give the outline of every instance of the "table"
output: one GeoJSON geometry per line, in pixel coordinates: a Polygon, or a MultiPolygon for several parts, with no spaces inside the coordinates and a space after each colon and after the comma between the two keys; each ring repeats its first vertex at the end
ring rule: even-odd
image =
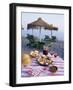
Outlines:
{"type": "Polygon", "coordinates": [[[51,59],[52,60],[54,61],[54,65],[58,67],[58,71],[55,73],[50,72],[49,70],[49,66],[40,66],[38,63],[36,58],[32,58],[32,64],[28,66],[24,67],[21,68],[21,77],[33,77],[46,76],[63,76],[64,74],[64,61],[61,57],[57,56],[56,59],[52,54],[51,59]]]}

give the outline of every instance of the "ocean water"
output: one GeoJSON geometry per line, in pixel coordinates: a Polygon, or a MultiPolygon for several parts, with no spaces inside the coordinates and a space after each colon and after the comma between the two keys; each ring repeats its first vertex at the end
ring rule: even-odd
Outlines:
{"type": "MultiPolygon", "coordinates": [[[[32,33],[32,29],[26,30],[28,29],[25,29],[21,31],[22,36],[25,37],[27,36],[27,34],[33,35],[42,39],[46,36],[44,35],[49,35],[47,36],[51,37],[51,32],[52,31],[48,30],[41,29],[41,33],[39,29],[33,29],[33,31],[32,33]]],[[[62,30],[54,31],[53,29],[52,34],[52,36],[56,36],[57,39],[61,41],[64,41],[64,32],[60,31],[62,30]]]]}

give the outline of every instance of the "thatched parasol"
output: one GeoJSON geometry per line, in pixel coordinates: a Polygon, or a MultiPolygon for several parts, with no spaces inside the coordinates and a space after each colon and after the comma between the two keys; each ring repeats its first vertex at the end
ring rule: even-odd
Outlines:
{"type": "Polygon", "coordinates": [[[57,31],[58,29],[59,28],[52,25],[54,24],[50,24],[50,26],[48,25],[49,26],[43,29],[48,30],[52,31],[51,32],[51,38],[52,36],[52,32],[53,30],[57,31]]]}
{"type": "MultiPolygon", "coordinates": [[[[33,29],[35,29],[39,28],[40,29],[39,38],[41,35],[40,36],[41,33],[41,28],[43,27],[45,29],[52,30],[56,30],[56,27],[54,27],[50,24],[49,24],[40,18],[37,19],[37,20],[27,25],[27,29],[31,29],[32,27],[32,35],[33,33],[33,29]]],[[[41,41],[41,40],[40,39],[40,41],[41,41]]]]}

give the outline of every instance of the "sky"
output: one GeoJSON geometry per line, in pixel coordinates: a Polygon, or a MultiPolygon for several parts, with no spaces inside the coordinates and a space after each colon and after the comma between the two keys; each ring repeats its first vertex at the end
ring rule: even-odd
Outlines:
{"type": "MultiPolygon", "coordinates": [[[[54,26],[58,27],[58,31],[53,31],[53,36],[58,36],[56,37],[60,40],[64,40],[64,15],[63,14],[53,13],[32,13],[28,12],[30,13],[22,12],[21,19],[22,26],[24,27],[24,30],[22,30],[22,36],[26,36],[27,33],[32,34],[32,30],[31,28],[28,32],[27,28],[27,24],[28,24],[36,20],[40,17],[46,22],[49,24],[53,24],[54,26]]],[[[42,38],[44,38],[45,35],[49,35],[50,37],[51,32],[47,30],[46,31],[43,29],[42,28],[41,37],[42,38]]],[[[33,33],[35,36],[39,36],[39,30],[37,30],[35,29],[33,33]]]]}

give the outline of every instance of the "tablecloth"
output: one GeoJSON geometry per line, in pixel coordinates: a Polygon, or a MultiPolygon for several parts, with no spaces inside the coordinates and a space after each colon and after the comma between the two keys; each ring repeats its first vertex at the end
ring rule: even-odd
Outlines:
{"type": "Polygon", "coordinates": [[[54,65],[58,67],[58,68],[57,72],[53,73],[49,71],[49,66],[43,66],[39,65],[36,58],[32,58],[32,64],[28,66],[24,67],[21,68],[21,77],[33,77],[46,76],[63,76],[64,74],[64,61],[61,57],[57,56],[58,57],[51,56],[51,60],[55,61],[53,62],[53,66],[54,65]]]}

